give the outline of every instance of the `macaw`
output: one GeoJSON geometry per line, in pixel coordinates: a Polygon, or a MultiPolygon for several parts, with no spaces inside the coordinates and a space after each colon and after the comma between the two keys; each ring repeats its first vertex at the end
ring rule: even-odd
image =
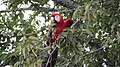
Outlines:
{"type": "Polygon", "coordinates": [[[49,41],[51,44],[55,42],[58,37],[63,31],[64,29],[71,26],[73,22],[71,19],[72,18],[68,18],[65,22],[63,18],[60,14],[52,14],[51,17],[51,22],[54,22],[56,24],[52,26],[50,26],[50,30],[48,35],[50,40],[49,41]],[[52,37],[52,30],[53,32],[52,28],[56,28],[56,30],[54,34],[53,35],[52,37]]]}

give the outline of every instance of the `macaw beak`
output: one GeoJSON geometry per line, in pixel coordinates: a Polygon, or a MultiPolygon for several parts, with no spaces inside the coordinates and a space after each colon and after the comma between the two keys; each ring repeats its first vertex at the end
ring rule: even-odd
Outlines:
{"type": "Polygon", "coordinates": [[[51,23],[52,23],[56,22],[54,21],[54,17],[51,17],[51,23]]]}
{"type": "Polygon", "coordinates": [[[57,24],[58,23],[53,16],[52,18],[51,16],[51,23],[53,24],[57,24]]]}

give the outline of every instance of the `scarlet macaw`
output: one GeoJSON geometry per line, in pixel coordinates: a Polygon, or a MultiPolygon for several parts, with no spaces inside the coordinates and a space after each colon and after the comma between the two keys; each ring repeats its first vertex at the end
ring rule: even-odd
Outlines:
{"type": "Polygon", "coordinates": [[[50,31],[48,36],[51,38],[49,38],[50,40],[49,41],[51,44],[55,42],[58,37],[63,31],[66,27],[70,27],[72,24],[73,22],[69,17],[65,22],[63,18],[60,14],[52,14],[51,17],[51,21],[55,23],[55,25],[50,27],[50,31]],[[56,28],[56,31],[52,37],[52,28],[56,28]]]}

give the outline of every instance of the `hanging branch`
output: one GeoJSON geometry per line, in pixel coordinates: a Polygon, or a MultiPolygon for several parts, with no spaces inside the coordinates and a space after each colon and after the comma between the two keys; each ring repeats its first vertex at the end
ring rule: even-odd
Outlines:
{"type": "Polygon", "coordinates": [[[55,64],[57,60],[58,52],[58,47],[55,47],[54,49],[49,56],[48,60],[45,67],[54,67],[55,64]]]}

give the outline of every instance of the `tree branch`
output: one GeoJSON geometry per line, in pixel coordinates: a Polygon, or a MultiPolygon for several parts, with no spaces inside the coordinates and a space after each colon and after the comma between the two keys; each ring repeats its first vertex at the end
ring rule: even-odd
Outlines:
{"type": "MultiPolygon", "coordinates": [[[[80,5],[75,2],[71,0],[51,0],[58,4],[62,5],[68,8],[71,8],[69,9],[57,9],[53,8],[55,9],[51,8],[44,7],[34,8],[28,8],[30,7],[24,8],[16,8],[14,11],[29,10],[36,11],[40,11],[41,12],[45,11],[58,12],[63,12],[75,10],[75,9],[80,7],[80,5]]],[[[11,12],[11,10],[9,9],[5,9],[7,10],[0,10],[0,13],[7,12],[11,12]]]]}
{"type": "Polygon", "coordinates": [[[80,58],[87,56],[94,53],[99,51],[103,49],[105,47],[103,46],[100,48],[95,50],[85,54],[81,55],[80,58]]]}
{"type": "MultiPolygon", "coordinates": [[[[64,9],[56,9],[43,7],[39,7],[39,9],[31,8],[18,8],[15,10],[14,11],[29,10],[36,11],[44,12],[42,11],[49,11],[53,12],[64,11],[62,12],[66,11],[70,11],[72,10],[64,9]]],[[[7,10],[0,10],[0,13],[8,12],[12,12],[11,11],[10,9],[5,9],[7,10]]]]}
{"type": "MultiPolygon", "coordinates": [[[[54,1],[56,3],[58,3],[68,8],[71,8],[69,9],[61,9],[49,8],[45,7],[33,8],[28,8],[30,7],[24,8],[16,8],[14,11],[29,10],[36,11],[40,11],[41,12],[45,11],[58,12],[63,12],[75,10],[76,8],[80,7],[80,5],[73,1],[69,0],[51,0],[54,1]]],[[[9,9],[5,9],[7,10],[0,10],[0,13],[7,12],[11,12],[11,10],[9,9]]]]}
{"type": "Polygon", "coordinates": [[[54,1],[56,3],[64,6],[71,9],[77,8],[81,5],[78,4],[76,4],[78,3],[71,0],[51,0],[54,1]]]}
{"type": "Polygon", "coordinates": [[[55,64],[57,60],[58,52],[58,47],[55,47],[52,51],[50,55],[49,56],[48,60],[45,67],[54,67],[55,64]]]}

